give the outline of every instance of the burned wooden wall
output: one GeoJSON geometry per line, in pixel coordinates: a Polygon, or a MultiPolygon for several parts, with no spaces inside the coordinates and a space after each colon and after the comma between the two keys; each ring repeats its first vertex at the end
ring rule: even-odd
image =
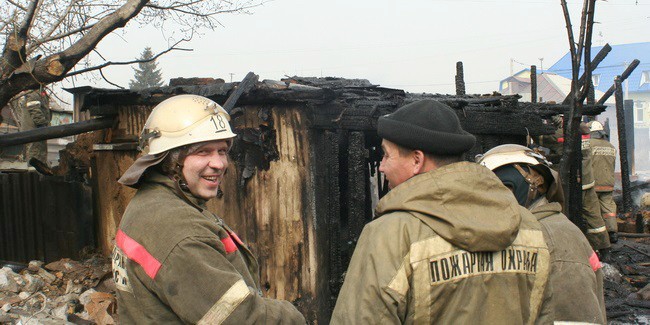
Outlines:
{"type": "Polygon", "coordinates": [[[90,186],[82,182],[70,181],[62,177],[44,176],[34,172],[24,172],[20,173],[0,173],[0,233],[0,260],[23,262],[38,260],[49,262],[65,257],[78,259],[85,247],[93,248],[96,244],[95,239],[93,212],[90,186]]]}
{"type": "MultiPolygon", "coordinates": [[[[236,108],[231,113],[233,126],[239,135],[231,153],[231,164],[222,188],[222,196],[209,202],[209,208],[227,221],[250,245],[260,261],[262,283],[267,296],[285,299],[294,302],[310,321],[328,322],[356,242],[364,225],[372,219],[374,205],[385,188],[377,169],[381,157],[380,140],[376,133],[377,118],[407,103],[425,98],[443,101],[455,109],[464,128],[477,136],[479,140],[466,159],[502,143],[525,143],[526,137],[553,133],[553,127],[544,120],[563,108],[540,110],[540,106],[525,106],[518,103],[518,96],[454,96],[423,94],[408,94],[401,90],[378,87],[365,80],[348,80],[332,78],[292,78],[281,81],[258,82],[253,89],[241,97],[236,108]]],[[[103,143],[96,144],[92,175],[99,228],[99,246],[108,254],[120,218],[134,191],[115,183],[137,156],[134,144],[148,114],[157,103],[175,94],[190,93],[203,95],[223,104],[236,84],[219,83],[210,85],[165,87],[137,92],[122,90],[84,89],[75,91],[79,110],[93,116],[118,115],[118,125],[108,131],[101,131],[103,143]]]]}

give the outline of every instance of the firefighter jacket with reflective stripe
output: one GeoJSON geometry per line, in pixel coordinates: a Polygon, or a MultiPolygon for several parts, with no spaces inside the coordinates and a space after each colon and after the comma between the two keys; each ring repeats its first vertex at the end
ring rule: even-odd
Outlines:
{"type": "Polygon", "coordinates": [[[606,323],[603,287],[603,274],[599,260],[582,231],[576,226],[563,214],[561,205],[556,202],[550,203],[543,197],[531,206],[531,210],[542,226],[542,230],[551,255],[551,266],[550,279],[552,290],[552,303],[555,321],[565,321],[602,324],[606,323]]]}
{"type": "Polygon", "coordinates": [[[593,164],[592,154],[591,151],[590,140],[588,136],[583,135],[581,143],[582,163],[582,189],[586,190],[594,187],[593,164]]]}
{"type": "Polygon", "coordinates": [[[595,188],[597,192],[610,192],[614,190],[615,176],[615,171],[614,173],[616,154],[616,149],[608,140],[591,138],[590,141],[593,165],[593,173],[595,181],[595,188]]]}
{"type": "Polygon", "coordinates": [[[354,252],[333,313],[332,324],[526,324],[552,322],[550,291],[546,291],[550,260],[540,225],[532,214],[518,204],[514,196],[489,169],[474,163],[459,162],[417,175],[397,186],[381,199],[376,209],[377,218],[364,227],[354,252]]]}
{"type": "Polygon", "coordinates": [[[298,310],[289,302],[261,297],[258,266],[256,260],[247,247],[218,217],[204,209],[204,203],[187,193],[187,198],[198,207],[193,206],[178,196],[174,189],[174,182],[167,177],[150,171],[146,175],[138,191],[127,207],[118,230],[113,256],[113,273],[117,288],[118,307],[120,322],[124,324],[237,324],[270,323],[304,324],[305,320],[298,310]]]}

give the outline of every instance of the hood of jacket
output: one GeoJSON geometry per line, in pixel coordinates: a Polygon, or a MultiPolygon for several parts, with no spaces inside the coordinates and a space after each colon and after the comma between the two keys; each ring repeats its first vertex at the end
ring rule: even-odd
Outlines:
{"type": "Polygon", "coordinates": [[[377,216],[393,212],[407,212],[418,218],[451,244],[470,252],[485,251],[499,251],[511,245],[517,235],[521,221],[521,208],[514,196],[488,168],[471,162],[458,162],[413,177],[394,188],[380,200],[375,211],[377,216]]]}
{"type": "Polygon", "coordinates": [[[535,202],[531,205],[530,210],[535,216],[538,221],[539,221],[545,218],[562,212],[562,207],[560,203],[556,202],[549,203],[549,202],[545,197],[541,197],[538,201],[535,202]]]}

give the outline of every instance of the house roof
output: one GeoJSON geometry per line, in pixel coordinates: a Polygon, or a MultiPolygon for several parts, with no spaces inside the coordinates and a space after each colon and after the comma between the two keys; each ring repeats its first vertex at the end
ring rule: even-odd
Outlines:
{"type": "MultiPolygon", "coordinates": [[[[563,76],[549,72],[541,74],[537,73],[537,85],[538,83],[537,95],[547,102],[550,101],[561,103],[571,90],[571,80],[563,76]]],[[[518,82],[524,86],[520,94],[526,98],[525,94],[530,94],[530,79],[529,74],[517,74],[501,81],[503,82],[518,82]]],[[[595,94],[595,98],[600,98],[605,93],[596,89],[595,94]]],[[[614,104],[614,98],[610,96],[611,97],[605,102],[609,104],[614,104]]],[[[524,73],[525,70],[519,71],[524,73]]]]}
{"type": "MultiPolygon", "coordinates": [[[[594,71],[592,75],[600,75],[600,82],[595,88],[597,90],[605,92],[614,82],[615,76],[622,74],[629,63],[636,59],[640,61],[639,65],[628,78],[628,92],[646,92],[650,91],[650,81],[641,85],[641,76],[644,71],[650,71],[650,42],[644,42],[642,43],[636,43],[616,45],[611,45],[612,49],[605,58],[594,71]]],[[[572,75],[570,54],[567,52],[564,56],[551,66],[548,71],[552,72],[570,79],[572,75]]],[[[591,48],[591,55],[593,59],[604,46],[599,46],[591,48]]],[[[580,75],[583,71],[583,67],[581,67],[580,75]]]]}

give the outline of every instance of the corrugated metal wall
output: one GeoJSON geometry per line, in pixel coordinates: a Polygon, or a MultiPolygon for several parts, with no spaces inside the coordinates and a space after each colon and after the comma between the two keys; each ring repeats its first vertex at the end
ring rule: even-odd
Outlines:
{"type": "Polygon", "coordinates": [[[95,228],[92,205],[92,193],[89,186],[78,182],[67,182],[61,177],[42,176],[35,172],[25,173],[0,173],[0,260],[27,262],[31,260],[54,261],[64,257],[78,258],[81,249],[87,246],[95,247],[95,228]]]}

